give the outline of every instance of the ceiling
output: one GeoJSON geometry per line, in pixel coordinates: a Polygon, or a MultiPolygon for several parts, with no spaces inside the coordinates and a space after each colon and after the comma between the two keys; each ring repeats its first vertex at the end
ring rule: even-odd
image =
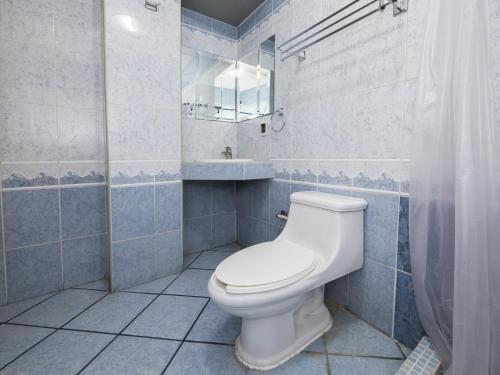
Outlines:
{"type": "Polygon", "coordinates": [[[232,25],[237,26],[259,6],[265,0],[182,0],[182,7],[192,10],[210,17],[232,25]]]}

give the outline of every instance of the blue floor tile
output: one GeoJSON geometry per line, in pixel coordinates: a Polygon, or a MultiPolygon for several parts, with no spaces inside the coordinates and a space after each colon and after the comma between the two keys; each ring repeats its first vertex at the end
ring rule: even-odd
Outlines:
{"type": "Polygon", "coordinates": [[[239,244],[235,242],[233,243],[232,243],[216,247],[213,248],[208,250],[209,251],[214,251],[231,252],[235,252],[241,250],[243,247],[239,244]]]}
{"type": "Polygon", "coordinates": [[[323,340],[323,336],[317,339],[307,347],[304,350],[307,352],[321,353],[325,353],[325,345],[323,340]]]}
{"type": "Polygon", "coordinates": [[[189,254],[184,256],[183,259],[183,267],[184,269],[188,267],[201,253],[196,253],[192,254],[189,254]]]}
{"type": "Polygon", "coordinates": [[[332,374],[339,375],[389,375],[393,374],[398,370],[403,361],[399,360],[355,357],[330,355],[329,358],[332,374]]]}
{"type": "Polygon", "coordinates": [[[178,274],[173,274],[175,275],[168,276],[151,282],[127,289],[127,291],[135,292],[150,293],[160,294],[164,290],[165,290],[170,283],[176,278],[178,274]]]}
{"type": "Polygon", "coordinates": [[[167,289],[164,293],[169,294],[174,294],[194,296],[201,296],[208,297],[208,287],[207,289],[208,282],[213,272],[209,270],[186,269],[167,289]]]}
{"type": "Polygon", "coordinates": [[[214,345],[198,343],[191,343],[185,342],[181,347],[166,371],[165,375],[190,375],[194,374],[213,375],[244,375],[246,372],[246,368],[238,362],[234,355],[234,348],[230,346],[220,345],[214,345]]]}
{"type": "Polygon", "coordinates": [[[249,370],[248,375],[266,374],[273,375],[327,375],[327,360],[325,355],[317,354],[310,354],[302,353],[276,368],[266,371],[249,370]]]}
{"type": "Polygon", "coordinates": [[[154,295],[131,293],[117,293],[108,295],[64,327],[66,328],[111,333],[119,333],[154,299],[154,295]]]}
{"type": "Polygon", "coordinates": [[[111,343],[82,373],[85,375],[108,375],[113,374],[120,375],[125,374],[130,375],[161,374],[178,347],[179,343],[174,341],[121,336],[111,343]]]}
{"type": "Polygon", "coordinates": [[[17,323],[50,327],[61,327],[77,315],[104,296],[106,295],[106,292],[89,290],[75,289],[68,289],[54,296],[13,319],[12,323],[17,323]]]}
{"type": "Polygon", "coordinates": [[[214,270],[218,265],[220,263],[226,258],[233,254],[233,252],[211,251],[204,251],[188,268],[198,268],[209,269],[214,270]]]}
{"type": "Polygon", "coordinates": [[[176,296],[161,296],[156,300],[140,315],[131,324],[124,332],[126,334],[171,339],[183,339],[203,308],[207,301],[205,298],[182,297],[176,296]]]}
{"type": "Polygon", "coordinates": [[[4,366],[11,361],[34,345],[36,344],[53,332],[53,329],[7,325],[2,325],[0,328],[0,368],[4,366]]]}
{"type": "Polygon", "coordinates": [[[213,302],[209,302],[209,303],[194,326],[188,337],[188,340],[230,344],[233,344],[240,333],[241,329],[241,318],[235,317],[224,311],[213,302]]]}
{"type": "Polygon", "coordinates": [[[54,295],[56,293],[51,293],[49,294],[32,298],[14,303],[6,305],[0,307],[0,322],[5,322],[11,319],[17,315],[22,313],[37,304],[54,295]]]}
{"type": "Polygon", "coordinates": [[[112,335],[101,334],[82,332],[58,331],[49,337],[12,363],[2,371],[2,375],[38,375],[42,374],[59,375],[63,375],[76,374],[107,344],[113,339],[112,335]]]}
{"type": "Polygon", "coordinates": [[[109,283],[108,279],[103,279],[75,287],[76,288],[88,289],[92,290],[96,290],[109,291],[109,283]]]}
{"type": "Polygon", "coordinates": [[[402,354],[395,343],[392,339],[366,323],[347,314],[341,311],[337,311],[334,316],[333,328],[326,334],[327,338],[327,349],[328,353],[358,356],[374,356],[390,358],[403,358],[402,354]]]}

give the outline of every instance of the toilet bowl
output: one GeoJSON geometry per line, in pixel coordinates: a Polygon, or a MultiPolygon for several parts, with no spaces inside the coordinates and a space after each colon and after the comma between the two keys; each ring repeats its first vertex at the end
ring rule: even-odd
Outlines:
{"type": "Polygon", "coordinates": [[[235,344],[236,357],[245,365],[253,369],[267,370],[278,366],[302,351],[331,327],[332,318],[324,303],[324,284],[363,267],[363,216],[367,203],[362,199],[318,192],[298,192],[291,195],[290,213],[284,229],[276,240],[249,247],[227,258],[217,267],[208,284],[208,290],[211,297],[221,308],[231,314],[242,318],[241,332],[235,344]]]}

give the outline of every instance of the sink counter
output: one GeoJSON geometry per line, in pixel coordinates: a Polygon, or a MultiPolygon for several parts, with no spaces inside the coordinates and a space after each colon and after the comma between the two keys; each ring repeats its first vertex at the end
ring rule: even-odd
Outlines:
{"type": "Polygon", "coordinates": [[[274,178],[274,172],[272,163],[268,161],[258,161],[250,159],[207,159],[203,160],[187,161],[182,163],[182,180],[234,180],[238,181],[274,178]]]}

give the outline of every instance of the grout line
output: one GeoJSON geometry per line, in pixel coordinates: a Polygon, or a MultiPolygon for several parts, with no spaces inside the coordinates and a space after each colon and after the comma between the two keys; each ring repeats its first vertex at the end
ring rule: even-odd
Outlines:
{"type": "MultiPolygon", "coordinates": [[[[37,306],[51,298],[61,293],[64,290],[60,290],[58,291],[44,299],[30,307],[26,309],[9,319],[5,322],[3,323],[8,323],[12,321],[14,319],[21,315],[37,306]]],[[[35,296],[34,298],[36,298],[35,296]]]]}

